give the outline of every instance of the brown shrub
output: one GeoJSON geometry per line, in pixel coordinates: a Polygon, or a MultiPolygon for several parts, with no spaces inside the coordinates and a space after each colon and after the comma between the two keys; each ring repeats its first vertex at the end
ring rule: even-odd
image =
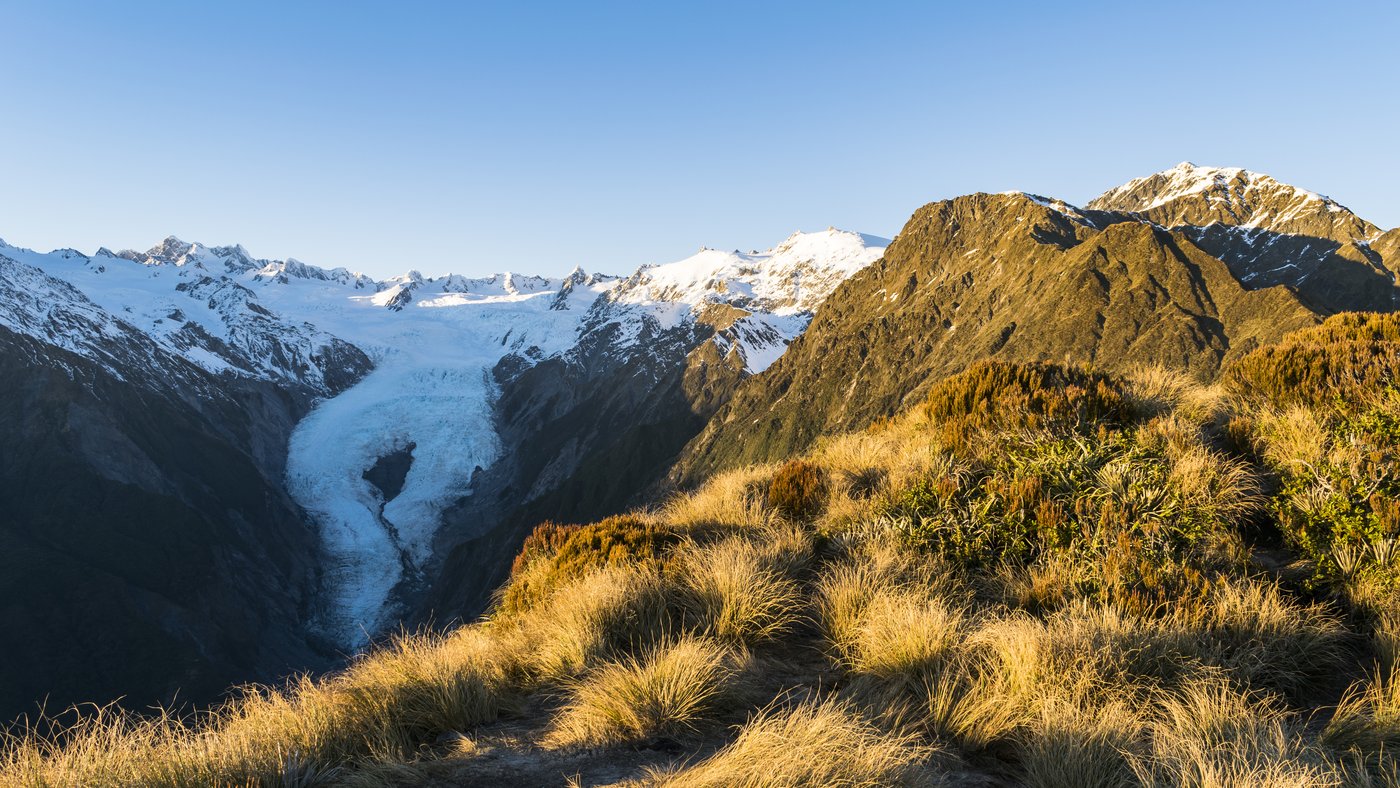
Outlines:
{"type": "Polygon", "coordinates": [[[1400,380],[1400,314],[1344,313],[1330,317],[1320,325],[1291,333],[1276,344],[1259,348],[1235,361],[1224,370],[1222,377],[1232,390],[1247,398],[1268,400],[1279,405],[1329,406],[1341,401],[1365,401],[1366,396],[1400,380]]]}
{"type": "Polygon", "coordinates": [[[673,531],[655,522],[632,515],[618,515],[587,525],[562,525],[550,522],[543,523],[529,536],[513,564],[511,580],[503,592],[500,611],[509,614],[536,604],[561,585],[594,569],[634,565],[658,559],[681,538],[673,531]]]}
{"type": "Polygon", "coordinates": [[[950,422],[971,427],[1095,429],[1100,423],[1125,424],[1133,418],[1131,404],[1121,381],[1082,367],[1071,367],[1039,362],[1015,363],[984,361],[935,385],[918,411],[919,415],[934,422],[950,422]]]}
{"type": "Polygon", "coordinates": [[[820,515],[826,506],[829,487],[826,473],[820,466],[796,458],[784,464],[775,473],[769,485],[767,495],[769,505],[788,518],[800,521],[810,520],[820,515]]]}

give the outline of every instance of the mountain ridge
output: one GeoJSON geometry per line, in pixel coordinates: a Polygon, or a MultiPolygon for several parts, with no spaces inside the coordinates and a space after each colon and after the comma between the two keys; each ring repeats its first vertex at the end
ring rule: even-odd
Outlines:
{"type": "MultiPolygon", "coordinates": [[[[1305,280],[1263,282],[1249,276],[1241,244],[1221,246],[1231,233],[1202,234],[1193,226],[1171,228],[1167,211],[1209,190],[1172,186],[1157,205],[1156,189],[1174,182],[1162,174],[1135,181],[1084,208],[1022,192],[968,195],[929,204],[914,214],[879,263],[850,278],[825,301],[810,326],[768,372],[745,381],[684,452],[670,475],[673,482],[691,486],[716,471],[743,463],[769,460],[807,448],[824,432],[858,428],[903,410],[931,382],[985,358],[1086,362],[1111,371],[1149,362],[1184,369],[1208,379],[1225,361],[1329,313],[1305,280]],[[1129,203],[1146,211],[1116,210],[1129,203]]],[[[1356,297],[1364,308],[1400,302],[1370,293],[1356,297]]],[[[1320,199],[1280,185],[1292,198],[1329,206],[1320,199]]],[[[1342,299],[1356,294],[1346,289],[1328,291],[1342,299]]],[[[1236,169],[1229,178],[1249,178],[1236,169]]]]}
{"type": "MultiPolygon", "coordinates": [[[[965,195],[918,209],[894,241],[832,229],[793,235],[766,252],[710,249],[618,278],[575,269],[559,279],[508,272],[482,277],[409,273],[379,280],[342,269],[255,258],[241,245],[211,247],[170,236],[146,252],[34,252],[0,244],[0,328],[6,329],[5,364],[55,382],[36,397],[78,397],[57,380],[112,387],[111,402],[86,401],[76,423],[102,440],[59,445],[57,459],[97,481],[138,487],[161,500],[200,500],[198,489],[218,489],[217,468],[170,462],[188,447],[160,446],[146,459],[128,449],[151,423],[183,424],[180,441],[198,444],[206,433],[242,467],[255,467],[242,492],[272,500],[286,542],[273,541],[243,514],[218,515],[205,524],[218,551],[237,550],[244,539],[285,545],[283,564],[298,580],[257,578],[295,588],[264,612],[290,633],[278,653],[305,655],[309,666],[333,650],[354,650],[395,621],[436,622],[479,615],[525,536],[538,522],[594,520],[700,481],[724,467],[788,456],[831,432],[857,429],[908,408],[933,383],[980,360],[1082,362],[1107,371],[1157,363],[1209,379],[1226,362],[1340,308],[1396,308],[1393,262],[1400,231],[1381,232],[1331,200],[1243,170],[1189,166],[1128,182],[1083,207],[1025,192],[965,195]]],[[[261,678],[275,661],[242,658],[220,662],[261,678]]],[[[25,477],[7,492],[25,507],[44,492],[25,477]]],[[[250,590],[231,580],[231,597],[200,597],[208,611],[250,590]]]]}

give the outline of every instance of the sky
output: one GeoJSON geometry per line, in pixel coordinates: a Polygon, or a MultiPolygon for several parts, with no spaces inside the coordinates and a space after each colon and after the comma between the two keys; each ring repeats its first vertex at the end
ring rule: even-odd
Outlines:
{"type": "Polygon", "coordinates": [[[1117,184],[1189,160],[1202,165],[1243,166],[1331,196],[1382,227],[1400,226],[1400,65],[1393,53],[1400,3],[941,3],[709,2],[582,3],[362,2],[90,2],[0,0],[0,239],[34,249],[148,248],[168,234],[213,245],[241,243],[259,257],[295,259],[385,276],[406,272],[482,274],[502,270],[558,275],[576,266],[614,274],[685,257],[701,246],[764,250],[796,231],[837,227],[892,237],[917,206],[963,193],[1020,189],[1080,203],[1117,184]]]}

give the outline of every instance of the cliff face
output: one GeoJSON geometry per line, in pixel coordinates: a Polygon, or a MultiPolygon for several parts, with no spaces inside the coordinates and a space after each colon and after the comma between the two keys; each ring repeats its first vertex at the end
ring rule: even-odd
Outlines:
{"type": "Polygon", "coordinates": [[[102,364],[0,327],[0,377],[7,381],[0,396],[0,582],[0,629],[8,633],[0,693],[0,718],[35,712],[40,698],[54,711],[77,702],[123,701],[128,707],[215,700],[230,685],[253,679],[273,680],[291,670],[330,665],[334,655],[307,636],[317,584],[317,536],[281,487],[281,465],[288,434],[310,401],[266,382],[216,382],[200,369],[166,356],[158,361],[182,372],[181,388],[118,377],[102,364]]]}

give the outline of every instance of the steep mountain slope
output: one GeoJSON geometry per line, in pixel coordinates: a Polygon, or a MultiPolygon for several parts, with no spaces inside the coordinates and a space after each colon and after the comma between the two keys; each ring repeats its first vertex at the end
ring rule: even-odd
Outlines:
{"type": "Polygon", "coordinates": [[[1082,361],[1110,371],[1148,362],[1185,369],[1201,377],[1211,376],[1222,362],[1317,318],[1284,286],[1250,290],[1234,277],[1226,264],[1201,250],[1185,235],[1124,214],[1084,210],[1028,194],[972,195],[928,205],[916,212],[880,261],[845,281],[822,306],[810,328],[767,372],[746,382],[685,450],[673,478],[690,483],[721,467],[790,455],[828,432],[858,428],[904,409],[930,385],[980,359],[1082,361]]]}
{"type": "MultiPolygon", "coordinates": [[[[70,285],[10,256],[8,248],[0,251],[0,374],[6,382],[0,404],[0,626],[6,633],[6,654],[0,674],[0,716],[35,711],[41,698],[57,709],[78,701],[107,702],[122,696],[133,708],[179,700],[209,700],[233,683],[331,663],[332,651],[307,634],[317,587],[317,535],[282,488],[287,435],[323,389],[289,378],[280,383],[212,371],[186,357],[168,332],[154,336],[109,313],[70,285]]],[[[354,348],[336,346],[337,359],[315,374],[318,381],[354,374],[354,364],[368,364],[354,348]]],[[[182,349],[210,365],[225,364],[188,346],[182,349]]]]}
{"type": "Polygon", "coordinates": [[[1297,289],[1304,301],[1323,313],[1355,309],[1390,311],[1400,307],[1400,286],[1397,282],[1400,261],[1395,252],[1393,234],[1383,242],[1381,230],[1328,197],[1279,182],[1269,176],[1237,168],[1208,168],[1185,162],[1169,170],[1139,178],[1103,194],[1088,204],[1091,209],[1128,212],[1169,228],[1178,229],[1200,247],[1228,264],[1238,279],[1254,289],[1283,283],[1297,289]]]}

